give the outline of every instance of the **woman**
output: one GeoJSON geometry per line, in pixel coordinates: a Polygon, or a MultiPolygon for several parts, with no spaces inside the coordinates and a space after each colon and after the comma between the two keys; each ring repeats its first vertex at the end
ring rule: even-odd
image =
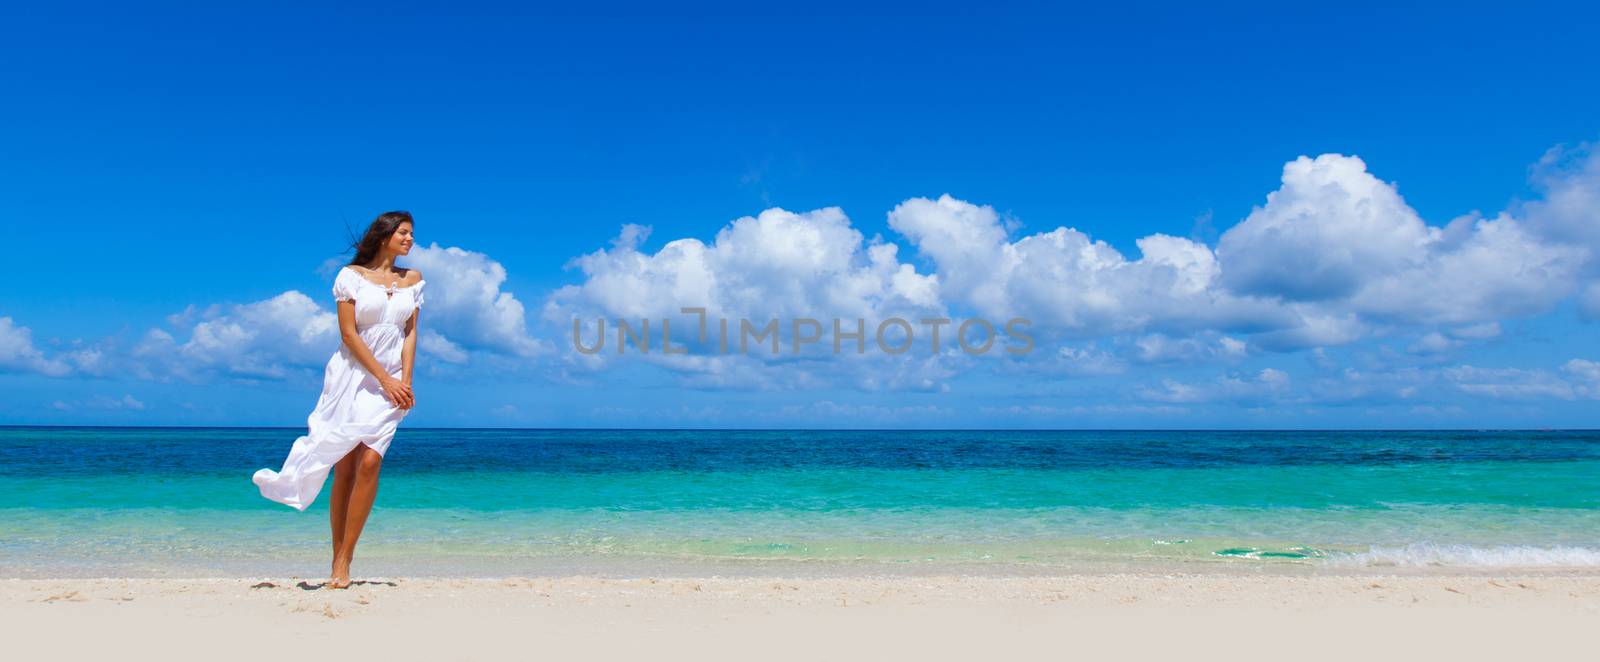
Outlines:
{"type": "Polygon", "coordinates": [[[338,272],[333,285],[342,344],[326,365],[322,395],[308,419],[309,434],[296,439],[280,471],[261,469],[252,478],[264,497],[304,511],[319,493],[331,468],[335,473],[330,505],[333,550],[332,575],[324,586],[347,589],[354,549],[374,501],[382,459],[399,423],[415,404],[412,388],[418,322],[424,282],[420,270],[397,268],[393,260],[409,253],[414,241],[412,216],[403,210],[379,214],[355,246],[356,256],[338,272]]]}

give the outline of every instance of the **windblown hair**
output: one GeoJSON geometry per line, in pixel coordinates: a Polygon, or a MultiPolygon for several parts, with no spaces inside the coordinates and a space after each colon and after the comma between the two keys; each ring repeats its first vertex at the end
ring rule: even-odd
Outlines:
{"type": "Polygon", "coordinates": [[[355,250],[355,254],[349,264],[360,266],[364,266],[376,257],[380,249],[396,231],[401,223],[414,223],[411,213],[405,211],[389,211],[378,215],[359,240],[353,242],[351,248],[355,250]]]}

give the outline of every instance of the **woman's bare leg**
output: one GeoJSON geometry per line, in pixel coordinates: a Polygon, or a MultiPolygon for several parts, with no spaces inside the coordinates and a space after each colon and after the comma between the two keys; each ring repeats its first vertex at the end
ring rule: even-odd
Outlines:
{"type": "Polygon", "coordinates": [[[353,559],[354,550],[375,499],[383,456],[364,444],[357,444],[353,484],[346,506],[346,515],[341,540],[341,548],[335,551],[334,573],[335,587],[348,586],[350,564],[353,559]]]}
{"type": "MultiPolygon", "coordinates": [[[[340,551],[343,547],[343,540],[345,536],[348,505],[355,481],[356,466],[360,448],[365,446],[358,443],[358,448],[353,449],[334,465],[334,476],[330,496],[330,520],[334,558],[334,572],[338,571],[340,551]]],[[[333,575],[328,582],[333,584],[333,575]]]]}

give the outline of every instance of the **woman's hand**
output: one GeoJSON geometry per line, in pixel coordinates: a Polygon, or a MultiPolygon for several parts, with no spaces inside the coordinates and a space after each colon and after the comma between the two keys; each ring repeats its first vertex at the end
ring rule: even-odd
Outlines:
{"type": "Polygon", "coordinates": [[[392,377],[388,377],[380,380],[380,385],[389,401],[400,409],[410,409],[414,403],[414,397],[410,385],[392,377]]]}

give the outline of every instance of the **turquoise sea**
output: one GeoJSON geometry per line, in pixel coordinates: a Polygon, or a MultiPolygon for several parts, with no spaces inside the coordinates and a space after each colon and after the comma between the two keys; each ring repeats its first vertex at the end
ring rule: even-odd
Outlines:
{"type": "MultiPolygon", "coordinates": [[[[701,572],[1045,572],[1152,571],[1336,572],[1354,569],[1463,569],[1505,567],[1600,571],[1600,431],[636,431],[400,429],[385,461],[376,506],[356,552],[357,574],[476,576],[701,572]]],[[[0,577],[85,576],[322,576],[329,556],[327,488],[304,514],[260,497],[249,476],[260,467],[278,468],[300,430],[288,428],[100,428],[0,427],[0,577]]]]}

